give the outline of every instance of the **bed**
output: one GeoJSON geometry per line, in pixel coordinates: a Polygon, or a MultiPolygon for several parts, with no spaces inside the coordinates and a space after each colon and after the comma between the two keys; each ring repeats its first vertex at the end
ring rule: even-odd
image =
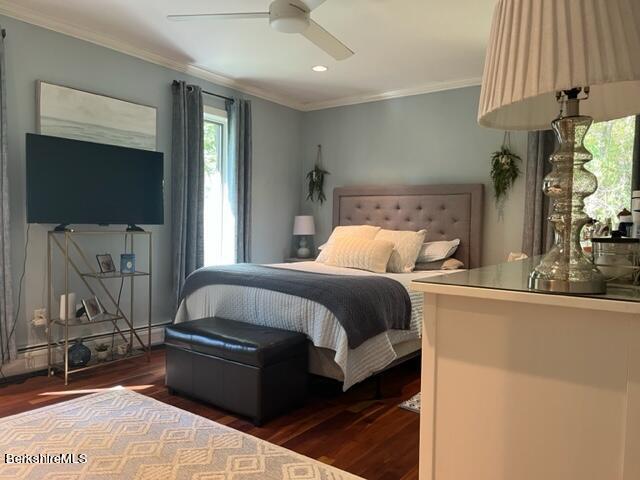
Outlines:
{"type": "MultiPolygon", "coordinates": [[[[311,373],[342,381],[344,390],[393,364],[417,354],[421,347],[422,295],[409,292],[411,307],[411,327],[406,330],[389,330],[374,336],[355,348],[350,348],[345,332],[333,314],[321,304],[299,297],[261,288],[232,285],[209,285],[195,290],[182,300],[176,316],[176,322],[193,320],[217,315],[229,319],[303,332],[312,340],[309,356],[311,373]]],[[[454,257],[463,262],[466,268],[474,268],[480,265],[483,201],[483,186],[479,184],[452,185],[343,187],[335,189],[333,195],[333,226],[366,224],[394,230],[414,230],[427,229],[426,241],[461,239],[454,257]]],[[[331,267],[321,263],[311,261],[289,264],[275,264],[271,267],[334,275],[383,275],[399,282],[409,290],[409,283],[416,278],[451,273],[451,271],[426,271],[398,274],[376,274],[347,268],[331,267]]]]}

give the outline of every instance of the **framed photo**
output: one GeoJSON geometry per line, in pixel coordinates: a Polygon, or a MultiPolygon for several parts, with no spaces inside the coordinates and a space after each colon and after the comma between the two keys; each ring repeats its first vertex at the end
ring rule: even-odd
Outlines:
{"type": "Polygon", "coordinates": [[[121,254],[120,259],[120,272],[123,274],[131,274],[135,273],[135,267],[136,259],[135,254],[121,254]]]}
{"type": "Polygon", "coordinates": [[[154,151],[156,150],[156,134],[157,112],[156,108],[98,94],[38,80],[36,94],[37,108],[36,125],[38,133],[46,135],[154,151]]]}
{"type": "Polygon", "coordinates": [[[102,273],[112,273],[116,271],[115,265],[112,258],[110,254],[106,253],[104,254],[100,254],[96,255],[101,274],[102,273]]]}
{"type": "Polygon", "coordinates": [[[97,319],[104,311],[102,306],[97,297],[94,296],[93,298],[83,299],[82,302],[86,314],[89,321],[93,321],[97,319]]]}

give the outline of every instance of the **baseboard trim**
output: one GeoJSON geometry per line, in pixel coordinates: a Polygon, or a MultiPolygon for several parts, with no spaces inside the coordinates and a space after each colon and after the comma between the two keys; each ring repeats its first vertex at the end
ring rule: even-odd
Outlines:
{"type": "MultiPolygon", "coordinates": [[[[0,385],[7,383],[17,383],[24,381],[23,377],[28,378],[46,370],[48,366],[47,353],[47,344],[32,346],[19,350],[17,359],[9,363],[2,366],[2,377],[0,377],[0,385]]],[[[164,344],[164,327],[172,322],[152,326],[151,335],[151,343],[152,347],[158,346],[164,344]]],[[[112,333],[101,334],[83,337],[83,342],[89,346],[101,339],[107,338],[111,338],[112,333]]],[[[135,327],[136,332],[145,332],[148,327],[135,327]]]]}

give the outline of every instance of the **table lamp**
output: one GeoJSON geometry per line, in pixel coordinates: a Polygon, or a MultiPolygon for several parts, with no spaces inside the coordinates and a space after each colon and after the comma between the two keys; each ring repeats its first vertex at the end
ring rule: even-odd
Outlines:
{"type": "Polygon", "coordinates": [[[311,252],[308,246],[306,236],[315,235],[315,228],[313,216],[304,215],[300,216],[295,216],[293,234],[296,236],[300,236],[299,243],[299,247],[297,251],[297,258],[308,258],[311,252]]]}
{"type": "Polygon", "coordinates": [[[561,146],[549,157],[553,169],[544,180],[543,191],[551,200],[550,220],[555,233],[553,246],[529,276],[529,287],[534,290],[562,293],[585,294],[605,293],[606,288],[604,277],[584,253],[580,244],[580,231],[588,220],[583,200],[597,190],[597,178],[584,167],[593,158],[582,142],[592,122],[609,120],[640,113],[640,0],[499,0],[495,8],[491,33],[487,51],[479,107],[478,121],[480,125],[505,130],[546,130],[550,122],[561,146]]]}

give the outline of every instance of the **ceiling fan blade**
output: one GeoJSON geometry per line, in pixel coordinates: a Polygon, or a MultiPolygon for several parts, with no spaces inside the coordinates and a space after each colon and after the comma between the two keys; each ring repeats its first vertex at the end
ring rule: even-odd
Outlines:
{"type": "Polygon", "coordinates": [[[344,60],[354,55],[354,52],[314,21],[310,20],[309,28],[302,32],[302,35],[337,60],[344,60]]]}
{"type": "Polygon", "coordinates": [[[315,9],[325,2],[327,0],[301,0],[307,7],[310,11],[314,10],[315,9]]]}
{"type": "Polygon", "coordinates": [[[254,19],[269,18],[269,12],[248,12],[244,13],[224,13],[202,14],[169,15],[167,16],[167,20],[174,21],[196,20],[200,19],[204,20],[213,19],[254,19]]]}

